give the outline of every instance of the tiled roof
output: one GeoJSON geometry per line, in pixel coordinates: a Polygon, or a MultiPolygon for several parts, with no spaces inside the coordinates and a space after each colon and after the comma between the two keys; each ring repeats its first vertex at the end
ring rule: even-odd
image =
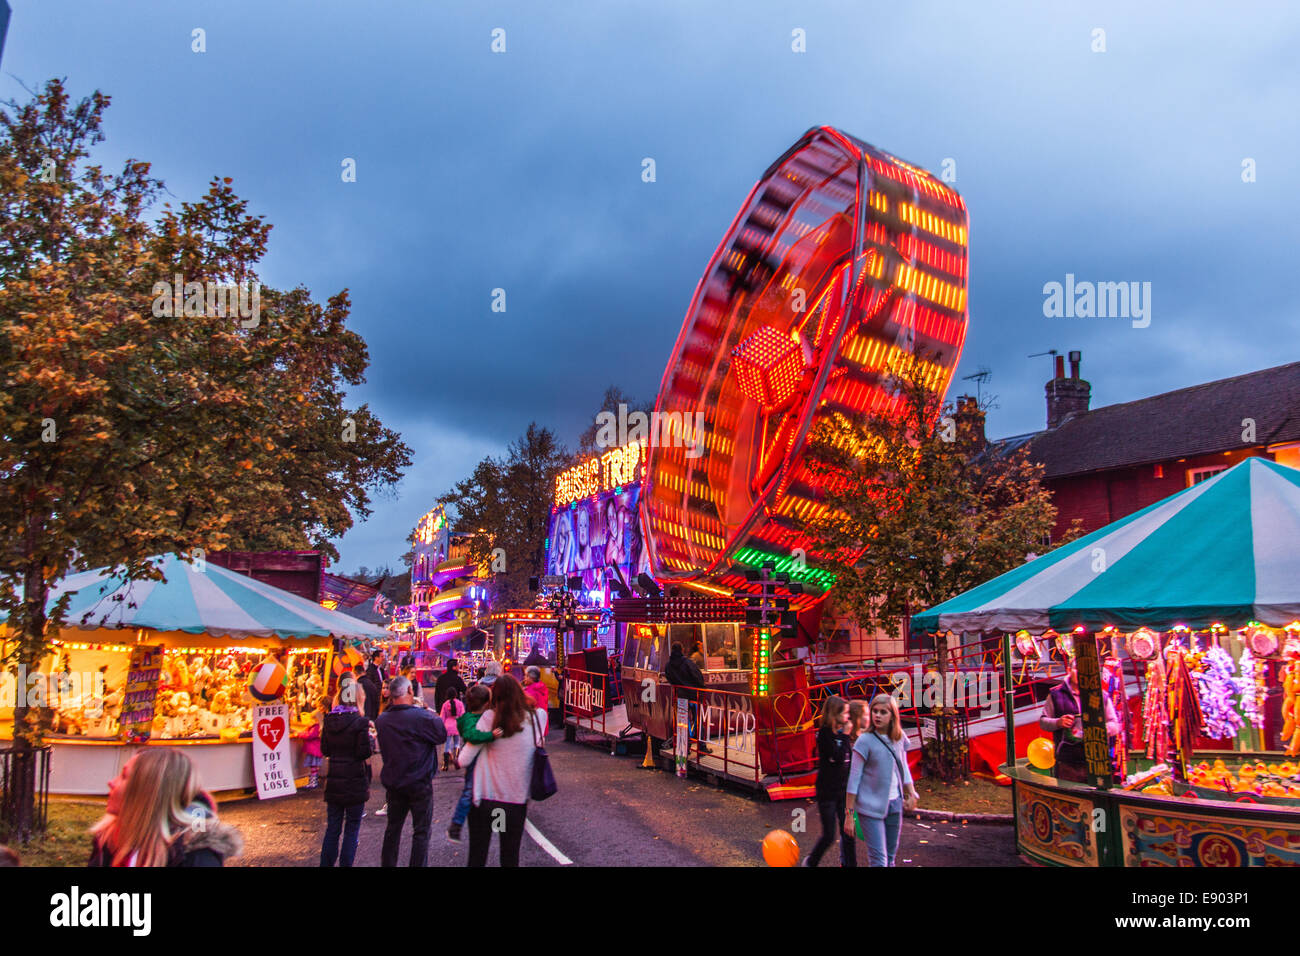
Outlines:
{"type": "Polygon", "coordinates": [[[1127,403],[1103,407],[1072,417],[1054,430],[1039,432],[1030,439],[1030,459],[1045,465],[1045,478],[1051,478],[1227,451],[1247,447],[1300,440],[1300,361],[1289,364],[1186,388],[1127,403]],[[1248,418],[1255,423],[1255,441],[1242,440],[1248,418]]]}

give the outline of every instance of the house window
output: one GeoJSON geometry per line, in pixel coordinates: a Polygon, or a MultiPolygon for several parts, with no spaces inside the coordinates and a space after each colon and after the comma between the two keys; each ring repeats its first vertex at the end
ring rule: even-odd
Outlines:
{"type": "Polygon", "coordinates": [[[1188,487],[1201,483],[1214,475],[1226,470],[1226,466],[1212,466],[1187,470],[1187,479],[1188,487]]]}

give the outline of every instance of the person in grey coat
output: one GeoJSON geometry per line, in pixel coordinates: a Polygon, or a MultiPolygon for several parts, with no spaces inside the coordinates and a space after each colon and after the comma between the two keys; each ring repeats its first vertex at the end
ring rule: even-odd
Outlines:
{"type": "Polygon", "coordinates": [[[844,829],[845,835],[852,835],[855,813],[867,846],[869,866],[894,866],[901,833],[902,811],[916,808],[919,800],[907,762],[906,747],[896,700],[889,694],[878,694],[870,704],[870,729],[859,735],[853,749],[847,791],[844,829]]]}

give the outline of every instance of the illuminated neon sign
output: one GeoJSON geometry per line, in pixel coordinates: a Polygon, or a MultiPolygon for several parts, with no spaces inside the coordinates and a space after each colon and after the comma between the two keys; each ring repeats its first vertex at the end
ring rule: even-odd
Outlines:
{"type": "Polygon", "coordinates": [[[438,505],[423,516],[417,526],[415,537],[416,542],[427,545],[432,543],[436,534],[443,528],[446,522],[446,518],[444,506],[438,505]]]}
{"type": "Polygon", "coordinates": [[[571,502],[590,497],[604,491],[615,490],[625,485],[638,482],[643,478],[646,459],[646,448],[640,441],[633,441],[621,447],[585,460],[561,473],[556,478],[554,506],[561,507],[571,502]]]}

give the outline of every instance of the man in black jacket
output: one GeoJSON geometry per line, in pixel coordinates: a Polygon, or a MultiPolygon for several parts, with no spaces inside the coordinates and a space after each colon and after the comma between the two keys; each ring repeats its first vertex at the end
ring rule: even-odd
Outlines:
{"type": "Polygon", "coordinates": [[[465,683],[458,673],[458,660],[452,657],[447,663],[445,670],[438,678],[435,684],[435,712],[440,712],[443,704],[448,698],[448,690],[455,689],[462,700],[465,696],[467,688],[465,683]]]}
{"type": "Polygon", "coordinates": [[[354,670],[357,676],[357,681],[363,693],[362,711],[366,718],[373,721],[379,716],[383,686],[382,681],[375,678],[372,673],[377,673],[377,669],[372,662],[369,668],[362,668],[359,664],[354,670]]]}
{"type": "Polygon", "coordinates": [[[401,832],[408,812],[412,815],[413,833],[410,861],[412,867],[426,867],[432,812],[432,779],[436,772],[436,747],[447,740],[444,722],[427,709],[414,707],[410,680],[399,676],[390,682],[390,705],[376,722],[383,767],[380,777],[387,794],[388,820],[381,855],[381,864],[386,867],[396,866],[401,832]]]}
{"type": "MultiPolygon", "coordinates": [[[[678,696],[689,701],[689,734],[691,738],[697,738],[698,692],[706,685],[700,668],[689,658],[685,656],[681,642],[673,642],[669,659],[664,671],[664,678],[675,687],[675,691],[678,696]]],[[[702,741],[698,741],[698,749],[700,753],[712,753],[711,749],[702,741]]]]}
{"type": "Polygon", "coordinates": [[[386,696],[387,686],[384,665],[384,656],[382,651],[376,651],[371,657],[365,672],[366,681],[381,689],[377,701],[377,706],[382,706],[382,701],[386,696]]]}

